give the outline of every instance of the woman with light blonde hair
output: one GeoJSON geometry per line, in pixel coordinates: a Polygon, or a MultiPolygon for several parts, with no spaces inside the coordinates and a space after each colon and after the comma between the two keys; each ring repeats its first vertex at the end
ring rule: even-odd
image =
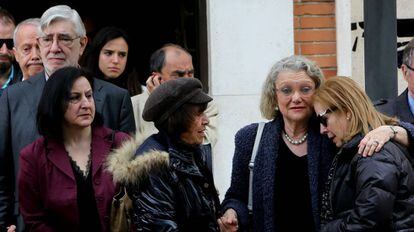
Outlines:
{"type": "Polygon", "coordinates": [[[358,145],[364,136],[374,128],[382,126],[389,127],[389,130],[394,132],[391,138],[395,136],[397,132],[394,126],[399,123],[396,119],[383,115],[376,110],[368,97],[355,81],[346,77],[331,77],[316,92],[314,98],[314,107],[321,125],[320,129],[321,133],[327,135],[339,149],[332,162],[322,199],[321,215],[322,219],[322,231],[396,231],[414,229],[414,170],[411,164],[408,151],[391,140],[382,145],[382,149],[378,151],[371,157],[363,157],[358,154],[358,145]]]}

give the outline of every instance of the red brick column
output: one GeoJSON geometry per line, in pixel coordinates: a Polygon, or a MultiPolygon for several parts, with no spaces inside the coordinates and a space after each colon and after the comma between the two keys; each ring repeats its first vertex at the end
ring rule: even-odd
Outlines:
{"type": "Polygon", "coordinates": [[[337,73],[336,46],[336,36],[335,13],[335,0],[294,0],[294,30],[295,50],[295,54],[299,55],[303,55],[315,61],[322,69],[326,77],[335,76],[337,73]]]}

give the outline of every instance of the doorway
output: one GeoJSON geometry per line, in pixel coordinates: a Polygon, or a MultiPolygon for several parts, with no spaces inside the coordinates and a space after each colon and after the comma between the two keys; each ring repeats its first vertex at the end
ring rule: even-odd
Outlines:
{"type": "Polygon", "coordinates": [[[169,43],[175,43],[180,45],[187,49],[192,54],[196,77],[197,77],[203,82],[204,90],[208,92],[208,68],[206,3],[202,0],[168,0],[170,1],[156,0],[146,1],[143,3],[139,1],[132,4],[131,1],[123,0],[114,1],[113,4],[103,4],[82,0],[59,0],[45,2],[41,1],[3,0],[0,6],[8,10],[15,18],[17,23],[27,18],[38,17],[48,8],[54,5],[65,4],[77,10],[84,22],[89,39],[92,39],[98,30],[106,26],[115,26],[124,29],[129,35],[134,43],[134,49],[137,59],[135,63],[140,76],[140,81],[143,85],[149,75],[149,58],[152,52],[159,48],[164,44],[169,43]]]}

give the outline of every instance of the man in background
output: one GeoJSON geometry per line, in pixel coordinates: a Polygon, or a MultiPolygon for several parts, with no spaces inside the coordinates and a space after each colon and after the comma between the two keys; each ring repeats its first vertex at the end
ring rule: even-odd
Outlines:
{"type": "Polygon", "coordinates": [[[392,99],[380,100],[375,104],[378,110],[387,115],[393,117],[395,116],[401,120],[414,124],[414,37],[406,46],[403,52],[403,61],[401,67],[401,71],[405,80],[408,84],[407,89],[401,94],[397,97],[392,99]]]}
{"type": "Polygon", "coordinates": [[[37,41],[38,31],[40,28],[40,18],[31,18],[23,21],[19,23],[14,31],[13,38],[14,46],[13,50],[15,58],[19,65],[22,72],[22,79],[23,81],[34,75],[43,71],[43,64],[40,56],[40,52],[39,47],[37,41]]]}
{"type": "MultiPolygon", "coordinates": [[[[175,44],[166,44],[151,55],[150,62],[151,75],[146,82],[147,88],[142,94],[132,97],[132,101],[136,126],[137,129],[136,134],[141,137],[148,137],[153,134],[159,132],[155,127],[153,122],[144,121],[142,117],[142,111],[150,93],[161,84],[170,80],[178,78],[194,78],[194,69],[190,53],[180,46],[175,44]]],[[[210,144],[214,146],[217,140],[217,122],[218,110],[214,100],[209,103],[205,112],[209,119],[209,123],[206,129],[206,133],[204,141],[204,144],[210,144]]]]}
{"type": "Polygon", "coordinates": [[[4,89],[18,81],[19,81],[20,71],[15,63],[15,62],[12,50],[13,48],[13,32],[15,28],[15,21],[12,15],[8,11],[3,8],[0,8],[0,97],[4,89]]]}

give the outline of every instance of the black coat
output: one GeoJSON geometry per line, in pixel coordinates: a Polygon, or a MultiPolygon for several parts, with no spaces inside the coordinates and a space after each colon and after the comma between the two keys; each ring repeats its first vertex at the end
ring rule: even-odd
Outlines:
{"type": "MultiPolygon", "coordinates": [[[[134,160],[126,163],[128,167],[125,175],[127,180],[122,182],[127,185],[127,190],[133,202],[133,222],[137,231],[218,231],[217,219],[220,214],[219,209],[220,204],[211,173],[202,157],[201,151],[200,147],[189,147],[182,144],[172,142],[165,136],[160,134],[150,136],[138,149],[134,160]]],[[[120,152],[118,157],[131,157],[131,150],[127,152],[120,152]]],[[[120,179],[115,175],[114,180],[120,179]]],[[[118,170],[121,168],[117,167],[113,170],[118,170]]]]}
{"type": "Polygon", "coordinates": [[[401,231],[407,229],[414,230],[414,172],[410,158],[406,150],[399,146],[391,142],[386,143],[382,149],[371,157],[365,158],[357,154],[358,149],[358,145],[363,136],[358,135],[345,144],[335,157],[333,165],[330,171],[331,176],[328,178],[329,194],[323,200],[323,205],[328,207],[326,208],[322,207],[322,214],[328,217],[330,221],[322,227],[322,231],[401,231]],[[331,213],[326,211],[331,209],[331,213]]]}

